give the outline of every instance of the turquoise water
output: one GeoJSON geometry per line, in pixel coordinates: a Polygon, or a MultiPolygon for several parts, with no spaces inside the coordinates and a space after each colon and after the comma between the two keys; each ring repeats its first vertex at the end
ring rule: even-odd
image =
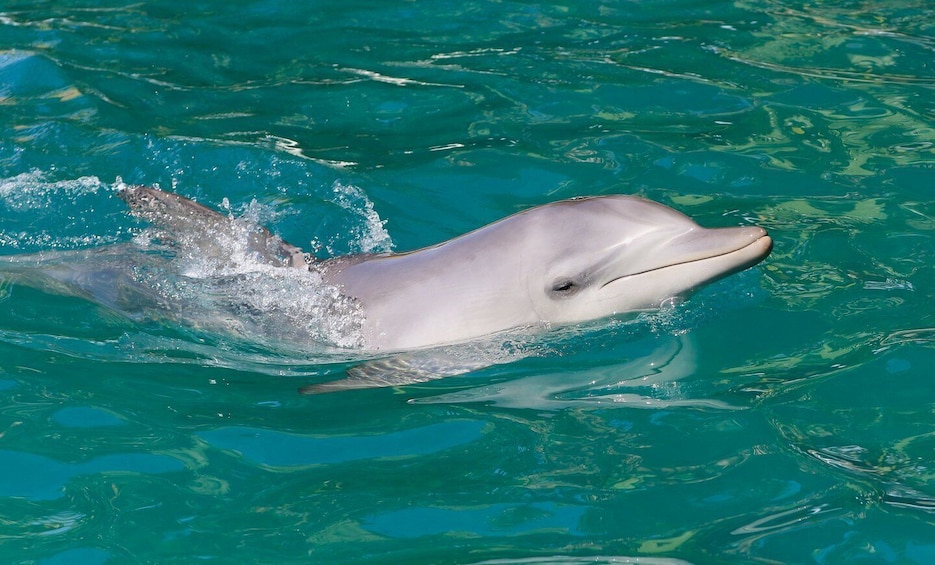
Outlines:
{"type": "Polygon", "coordinates": [[[130,241],[141,227],[113,194],[121,183],[155,184],[248,217],[319,255],[411,249],[438,242],[533,205],[585,194],[635,193],[669,204],[710,227],[754,223],[770,229],[776,249],[766,262],[659,313],[560,332],[528,343],[480,344],[460,353],[499,362],[463,376],[403,387],[303,396],[296,389],[341,376],[354,355],[283,349],[257,335],[243,340],[165,320],[130,319],[83,299],[7,282],[0,286],[0,550],[4,562],[69,563],[193,561],[458,563],[630,558],[717,562],[929,563],[935,560],[934,293],[935,13],[928,2],[460,2],[73,2],[4,2],[0,16],[0,255],[87,249],[130,241]]]}

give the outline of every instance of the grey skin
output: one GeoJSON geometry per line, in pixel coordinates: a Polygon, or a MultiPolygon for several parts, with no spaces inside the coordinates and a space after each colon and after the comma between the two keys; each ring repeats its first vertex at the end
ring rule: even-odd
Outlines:
{"type": "MultiPolygon", "coordinates": [[[[613,195],[566,200],[528,209],[451,240],[409,253],[348,256],[318,262],[263,228],[252,232],[250,246],[264,263],[285,268],[311,269],[358,304],[362,314],[361,347],[368,352],[393,352],[457,343],[515,328],[571,324],[624,313],[656,308],[705,284],[757,264],[771,252],[772,240],[762,228],[753,226],[707,229],[669,207],[634,196],[613,195]]],[[[211,240],[234,228],[233,220],[181,196],[147,187],[130,187],[119,193],[135,214],[170,232],[196,232],[211,240]]]]}

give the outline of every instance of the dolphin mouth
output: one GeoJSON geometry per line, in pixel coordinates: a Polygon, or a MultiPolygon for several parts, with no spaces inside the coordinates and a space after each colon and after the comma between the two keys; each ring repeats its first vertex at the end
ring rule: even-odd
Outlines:
{"type": "Polygon", "coordinates": [[[694,257],[679,261],[675,261],[636,272],[624,274],[610,279],[600,286],[601,290],[614,282],[670,268],[693,264],[698,264],[716,260],[721,260],[727,263],[724,268],[705,280],[707,282],[722,278],[756,265],[768,256],[772,250],[774,240],[761,228],[748,228],[758,230],[758,237],[740,246],[728,250],[699,257],[694,257]]]}

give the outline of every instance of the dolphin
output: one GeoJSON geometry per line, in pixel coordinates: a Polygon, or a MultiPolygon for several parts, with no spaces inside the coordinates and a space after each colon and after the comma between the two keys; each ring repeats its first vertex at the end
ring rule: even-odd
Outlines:
{"type": "MultiPolygon", "coordinates": [[[[317,260],[262,228],[250,232],[251,246],[261,260],[277,267],[312,270],[357,304],[362,312],[360,348],[368,351],[395,352],[463,342],[516,328],[573,324],[640,310],[654,309],[701,286],[761,262],[772,250],[772,240],[763,228],[752,226],[705,229],[685,215],[664,205],[635,196],[611,195],[574,198],[531,208],[437,245],[405,253],[366,254],[317,260]]],[[[218,233],[234,230],[234,220],[179,195],[137,185],[118,192],[134,213],[171,233],[198,231],[204,234],[200,241],[215,241],[218,233]]]]}
{"type": "Polygon", "coordinates": [[[367,360],[348,369],[346,379],[304,387],[303,393],[414,383],[458,374],[505,361],[487,346],[555,327],[567,327],[602,318],[655,309],[710,282],[757,264],[770,254],[773,242],[765,230],[755,225],[706,229],[675,209],[636,196],[620,195],[581,197],[530,208],[450,240],[410,252],[355,255],[318,259],[252,222],[226,215],[179,195],[152,187],[130,186],[117,191],[134,215],[153,225],[145,234],[160,244],[131,243],[87,250],[0,257],[0,277],[51,291],[82,296],[137,319],[166,318],[190,321],[192,328],[217,329],[278,346],[279,342],[315,350],[334,346],[367,360]]]}

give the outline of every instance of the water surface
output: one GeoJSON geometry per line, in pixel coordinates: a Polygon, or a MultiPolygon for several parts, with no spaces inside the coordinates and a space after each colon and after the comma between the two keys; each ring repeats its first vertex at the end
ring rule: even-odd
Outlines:
{"type": "Polygon", "coordinates": [[[257,222],[317,255],[411,249],[445,240],[529,206],[580,195],[634,193],[669,204],[710,227],[755,223],[768,228],[777,244],[769,260],[660,313],[569,330],[540,341],[460,352],[504,362],[462,376],[411,386],[303,396],[296,389],[341,376],[352,359],[278,345],[253,333],[236,340],[214,330],[121,315],[86,300],[5,282],[0,288],[0,552],[8,562],[426,562],[439,563],[594,558],[715,562],[930,562],[935,558],[933,433],[935,172],[935,14],[928,2],[562,2],[283,2],[7,2],[0,10],[0,256],[128,244],[143,229],[113,193],[122,183],[158,185],[257,222]]]}

